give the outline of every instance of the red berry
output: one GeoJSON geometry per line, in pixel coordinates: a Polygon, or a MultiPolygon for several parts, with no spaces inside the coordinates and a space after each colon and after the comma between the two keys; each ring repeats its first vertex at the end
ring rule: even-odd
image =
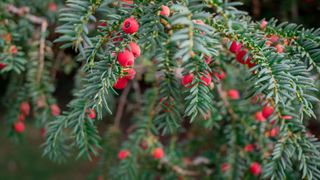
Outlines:
{"type": "Polygon", "coordinates": [[[260,25],[260,27],[262,30],[265,29],[268,23],[266,20],[263,20],[260,25]]]}
{"type": "Polygon", "coordinates": [[[168,6],[162,5],[162,9],[160,13],[160,14],[167,17],[170,16],[170,10],[168,6]]]}
{"type": "Polygon", "coordinates": [[[160,159],[164,157],[165,154],[162,148],[155,148],[152,152],[152,156],[156,159],[160,159]]]}
{"type": "Polygon", "coordinates": [[[96,113],[94,109],[91,109],[88,116],[90,119],[95,119],[96,117],[96,113]]]}
{"type": "Polygon", "coordinates": [[[206,64],[210,64],[210,63],[212,60],[211,56],[205,56],[204,59],[206,64]]]}
{"type": "Polygon", "coordinates": [[[181,82],[182,85],[186,87],[190,87],[191,82],[192,83],[194,76],[191,72],[190,74],[188,74],[182,77],[181,82]]]}
{"type": "Polygon", "coordinates": [[[140,49],[139,45],[134,42],[130,42],[129,44],[131,51],[135,58],[139,57],[141,53],[141,49],[140,49]]]}
{"type": "Polygon", "coordinates": [[[246,56],[248,52],[246,51],[248,50],[243,50],[239,51],[236,55],[236,59],[239,63],[244,64],[246,64],[247,61],[251,62],[250,61],[250,57],[247,57],[247,60],[244,60],[245,54],[246,56]]]}
{"type": "Polygon", "coordinates": [[[118,157],[121,161],[122,160],[126,159],[130,154],[130,151],[128,150],[121,150],[120,152],[119,150],[118,157]]]}
{"type": "Polygon", "coordinates": [[[270,106],[266,106],[268,105],[264,106],[262,110],[262,114],[265,118],[269,118],[273,113],[274,112],[274,108],[270,106]]]}
{"type": "Polygon", "coordinates": [[[237,100],[240,99],[240,95],[238,90],[234,89],[232,89],[227,92],[229,98],[233,100],[237,100]]]}
{"type": "Polygon", "coordinates": [[[125,88],[127,84],[128,80],[127,78],[119,78],[116,82],[113,87],[116,89],[119,89],[120,90],[125,88]]]}
{"type": "Polygon", "coordinates": [[[278,135],[279,131],[279,127],[278,126],[273,128],[272,128],[269,133],[269,136],[272,137],[276,137],[278,135]]]}
{"type": "Polygon", "coordinates": [[[284,49],[282,45],[281,44],[277,44],[275,47],[278,53],[283,53],[284,49]]]}
{"type": "Polygon", "coordinates": [[[14,123],[14,129],[16,133],[21,133],[25,131],[25,124],[24,123],[19,121],[19,122],[14,123]]]}
{"type": "Polygon", "coordinates": [[[57,7],[56,3],[52,2],[50,3],[49,3],[48,7],[50,11],[55,12],[57,11],[57,7]]]}
{"type": "Polygon", "coordinates": [[[255,66],[256,66],[256,64],[251,62],[251,60],[250,62],[251,58],[249,56],[246,63],[247,64],[249,68],[251,68],[255,66]]]}
{"type": "Polygon", "coordinates": [[[201,80],[204,85],[207,86],[211,83],[212,78],[210,74],[208,73],[205,75],[200,77],[201,80]]]}
{"type": "Polygon", "coordinates": [[[260,112],[256,112],[255,116],[255,120],[259,122],[263,122],[267,120],[266,119],[263,115],[262,112],[258,111],[260,112]]]}
{"type": "Polygon", "coordinates": [[[251,63],[251,58],[248,56],[245,62],[245,64],[247,64],[249,68],[251,68],[255,66],[256,64],[252,62],[251,63]]]}
{"type": "Polygon", "coordinates": [[[231,167],[229,163],[225,163],[221,164],[221,170],[223,173],[227,172],[230,168],[231,167]]]}
{"type": "Polygon", "coordinates": [[[269,38],[269,39],[272,43],[276,43],[279,39],[279,37],[275,35],[271,35],[269,38]]]}
{"type": "Polygon", "coordinates": [[[7,65],[4,63],[0,63],[0,70],[4,69],[7,65]]]}
{"type": "Polygon", "coordinates": [[[255,176],[257,176],[261,174],[262,170],[260,163],[256,162],[253,162],[250,166],[250,172],[255,176]]]}
{"type": "Polygon", "coordinates": [[[50,106],[51,112],[51,113],[53,116],[57,116],[60,115],[61,111],[58,105],[57,104],[53,104],[50,106]]]}
{"type": "Polygon", "coordinates": [[[130,80],[134,79],[136,72],[134,68],[128,68],[130,69],[125,69],[123,70],[124,76],[126,79],[130,80]]]}
{"type": "Polygon", "coordinates": [[[123,22],[122,29],[126,34],[132,34],[138,31],[139,27],[139,25],[137,21],[132,17],[131,17],[129,18],[128,18],[123,22]]]}
{"type": "Polygon", "coordinates": [[[230,46],[229,50],[231,51],[229,52],[235,53],[235,54],[239,52],[242,46],[241,43],[238,43],[235,41],[234,40],[230,46]]]}
{"type": "Polygon", "coordinates": [[[244,147],[244,151],[249,152],[253,152],[255,148],[254,144],[249,144],[244,147]]]}
{"type": "Polygon", "coordinates": [[[219,72],[221,73],[215,72],[214,73],[214,74],[216,77],[217,78],[220,80],[223,80],[224,79],[226,75],[224,71],[219,72]]]}
{"type": "Polygon", "coordinates": [[[18,119],[20,122],[24,122],[25,120],[25,116],[23,114],[19,114],[18,119]]]}
{"type": "Polygon", "coordinates": [[[268,48],[272,43],[271,41],[267,40],[265,43],[265,44],[268,48]]]}
{"type": "Polygon", "coordinates": [[[132,66],[134,63],[134,57],[133,53],[126,49],[127,50],[122,51],[124,52],[119,52],[117,58],[118,61],[121,66],[125,67],[132,66]]]}
{"type": "Polygon", "coordinates": [[[16,54],[18,51],[17,47],[15,45],[11,45],[10,47],[10,51],[12,54],[16,54]]]}
{"type": "Polygon", "coordinates": [[[22,102],[20,105],[20,110],[22,113],[23,114],[26,116],[28,116],[30,113],[30,106],[28,102],[22,102]]]}

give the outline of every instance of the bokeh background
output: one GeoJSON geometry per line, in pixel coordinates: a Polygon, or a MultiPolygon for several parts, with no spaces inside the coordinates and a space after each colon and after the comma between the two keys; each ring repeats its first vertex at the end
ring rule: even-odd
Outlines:
{"type": "MultiPolygon", "coordinates": [[[[0,180],[21,179],[85,179],[93,177],[99,166],[99,158],[91,162],[84,160],[72,160],[64,164],[55,164],[46,159],[41,156],[42,152],[41,145],[44,142],[38,130],[28,126],[28,133],[26,133],[26,138],[24,142],[18,144],[10,140],[7,136],[0,108],[0,180]]],[[[254,20],[260,20],[264,18],[269,19],[274,17],[282,21],[288,21],[301,24],[309,28],[313,27],[320,28],[320,0],[241,0],[245,4],[238,8],[249,13],[254,20]]],[[[70,72],[67,76],[63,73],[57,75],[58,80],[55,95],[59,99],[59,104],[63,109],[71,98],[71,91],[73,82],[74,73],[70,72]]],[[[13,1],[15,6],[28,6],[38,13],[42,14],[51,13],[48,10],[52,0],[21,0],[19,1],[13,1]]],[[[318,124],[315,122],[308,126],[315,133],[319,132],[318,124]]],[[[6,87],[4,80],[0,78],[0,95],[2,95],[6,87]]],[[[63,1],[55,0],[58,8],[63,6],[63,1]]],[[[50,14],[47,17],[54,22],[55,16],[50,14]]],[[[102,124],[100,128],[105,129],[108,124],[102,124]]],[[[52,35],[49,39],[53,40],[57,35],[52,35]]],[[[54,26],[50,29],[53,33],[54,26]]],[[[72,59],[64,59],[67,62],[72,59]]],[[[69,69],[66,66],[66,71],[69,69]]]]}

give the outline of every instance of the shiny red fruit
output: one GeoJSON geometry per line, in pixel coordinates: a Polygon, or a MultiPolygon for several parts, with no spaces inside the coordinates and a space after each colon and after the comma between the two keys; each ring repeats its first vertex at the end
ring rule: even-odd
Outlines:
{"type": "Polygon", "coordinates": [[[95,119],[96,117],[96,113],[94,109],[91,109],[88,115],[89,118],[91,119],[95,119]]]}
{"type": "Polygon", "coordinates": [[[139,45],[134,42],[131,42],[129,43],[130,49],[135,58],[139,57],[141,53],[141,49],[140,49],[139,45]]]}
{"type": "Polygon", "coordinates": [[[190,74],[188,74],[182,77],[181,82],[182,85],[186,87],[190,87],[191,82],[192,83],[194,76],[191,72],[190,74]]]}
{"type": "Polygon", "coordinates": [[[60,115],[61,111],[59,106],[56,104],[52,104],[50,107],[51,113],[53,116],[57,116],[60,115]]]}
{"type": "Polygon", "coordinates": [[[128,82],[128,79],[124,78],[119,78],[116,82],[113,87],[116,89],[119,89],[120,90],[125,88],[128,82]]]}
{"type": "Polygon", "coordinates": [[[265,118],[269,118],[273,113],[274,112],[274,108],[271,106],[267,106],[267,105],[263,107],[262,114],[265,118]]]}
{"type": "Polygon", "coordinates": [[[162,148],[155,148],[152,152],[152,156],[156,159],[160,159],[164,157],[165,154],[162,148]]]}
{"type": "Polygon", "coordinates": [[[170,10],[168,6],[162,5],[162,9],[160,13],[162,15],[168,17],[170,16],[170,10]]]}
{"type": "Polygon", "coordinates": [[[245,152],[253,152],[255,148],[254,144],[249,144],[245,146],[244,149],[245,152]]]}
{"type": "Polygon", "coordinates": [[[242,47],[241,43],[237,43],[236,41],[233,41],[229,48],[230,52],[235,53],[235,54],[239,52],[242,47]]]}
{"type": "Polygon", "coordinates": [[[123,22],[122,29],[126,34],[133,34],[137,32],[139,28],[139,25],[137,21],[132,17],[131,17],[129,18],[128,18],[123,22]]]}
{"type": "Polygon", "coordinates": [[[246,50],[243,50],[239,51],[236,55],[236,59],[239,63],[243,64],[247,64],[246,63],[248,60],[250,63],[250,59],[249,58],[251,57],[247,57],[246,61],[244,58],[247,54],[248,52],[246,50]]]}
{"type": "Polygon", "coordinates": [[[124,67],[128,67],[133,65],[134,63],[134,57],[133,53],[126,49],[126,50],[123,51],[118,53],[117,59],[120,65],[124,67]]]}
{"type": "Polygon", "coordinates": [[[256,176],[260,175],[262,171],[262,167],[261,167],[260,163],[256,162],[253,162],[250,166],[250,172],[255,176],[256,176]]]}
{"type": "Polygon", "coordinates": [[[262,30],[265,29],[268,23],[266,20],[263,20],[260,25],[260,27],[262,30]]]}
{"type": "Polygon", "coordinates": [[[263,122],[267,120],[266,119],[263,115],[262,112],[258,111],[260,112],[256,112],[255,116],[255,120],[259,122],[263,122]]]}
{"type": "Polygon", "coordinates": [[[202,82],[205,86],[209,86],[210,82],[211,84],[212,79],[211,75],[209,73],[205,75],[200,77],[200,78],[202,82]]]}
{"type": "Polygon", "coordinates": [[[16,133],[23,133],[25,130],[25,124],[22,122],[19,121],[14,124],[14,129],[16,133]]]}
{"type": "Polygon", "coordinates": [[[130,80],[134,79],[136,72],[134,68],[131,68],[123,70],[124,76],[126,79],[130,80]]]}
{"type": "Polygon", "coordinates": [[[128,150],[121,150],[118,154],[118,158],[121,160],[123,160],[127,158],[130,154],[130,151],[128,150]]]}
{"type": "Polygon", "coordinates": [[[236,100],[240,99],[240,95],[239,91],[235,89],[232,89],[228,91],[227,94],[229,98],[233,100],[236,100]]]}

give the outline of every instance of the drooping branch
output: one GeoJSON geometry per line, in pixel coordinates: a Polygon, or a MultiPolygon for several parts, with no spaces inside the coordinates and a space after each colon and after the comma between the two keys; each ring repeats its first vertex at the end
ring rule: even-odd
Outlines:
{"type": "Polygon", "coordinates": [[[36,82],[39,83],[41,79],[41,75],[42,75],[45,64],[44,60],[45,56],[45,41],[46,39],[45,34],[47,30],[48,24],[47,20],[45,18],[36,16],[29,13],[30,11],[29,7],[22,7],[18,8],[13,5],[8,5],[7,8],[8,12],[17,15],[21,17],[24,17],[33,23],[41,26],[41,31],[40,38],[39,43],[40,41],[39,54],[39,67],[38,72],[36,78],[36,82]]]}

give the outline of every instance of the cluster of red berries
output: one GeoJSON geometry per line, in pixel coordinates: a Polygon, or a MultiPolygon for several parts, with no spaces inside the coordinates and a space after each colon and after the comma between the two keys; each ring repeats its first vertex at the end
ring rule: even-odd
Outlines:
{"type": "MultiPolygon", "coordinates": [[[[269,47],[270,46],[276,47],[275,48],[278,53],[283,53],[284,51],[284,46],[282,46],[285,45],[286,47],[289,43],[289,40],[288,39],[284,39],[283,41],[283,45],[281,44],[280,42],[280,38],[278,36],[274,35],[268,35],[270,36],[265,36],[264,39],[267,39],[265,43],[265,45],[269,47]]],[[[265,20],[263,20],[260,25],[260,27],[263,31],[267,26],[268,22],[265,20]]]]}
{"type": "Polygon", "coordinates": [[[251,62],[251,58],[248,53],[248,51],[245,47],[244,49],[243,46],[240,42],[238,43],[237,41],[233,41],[230,46],[229,48],[230,52],[234,53],[236,56],[236,60],[241,64],[246,65],[250,68],[254,67],[255,65],[256,64],[251,62]]]}
{"type": "MultiPolygon", "coordinates": [[[[262,168],[260,164],[261,163],[256,162],[252,162],[250,165],[249,169],[252,175],[257,176],[259,176],[262,172],[262,168]]],[[[221,171],[224,173],[228,171],[231,167],[229,163],[223,163],[221,166],[221,171]]]]}
{"type": "MultiPolygon", "coordinates": [[[[273,114],[275,109],[271,106],[266,104],[262,109],[262,110],[255,113],[254,117],[257,122],[264,122],[273,114]]],[[[270,130],[266,132],[266,136],[271,137],[276,137],[278,135],[279,131],[279,127],[277,126],[270,129],[270,130]]],[[[284,116],[281,118],[286,119],[290,119],[293,117],[289,116],[284,116]]],[[[274,121],[275,120],[271,121],[271,125],[272,125],[276,122],[274,121]]]]}
{"type": "Polygon", "coordinates": [[[22,102],[20,105],[20,113],[18,117],[18,121],[14,123],[13,127],[15,132],[18,133],[23,133],[25,130],[25,126],[24,122],[26,117],[29,116],[30,112],[30,104],[27,102],[22,102]]]}
{"type": "MultiPolygon", "coordinates": [[[[141,53],[141,51],[139,45],[134,42],[130,42],[128,45],[129,49],[127,48],[117,54],[117,60],[120,65],[121,65],[122,69],[121,73],[122,73],[121,77],[117,79],[113,87],[116,89],[123,89],[127,86],[128,80],[132,80],[135,76],[136,73],[133,67],[135,59],[139,57],[141,53]]],[[[124,33],[129,34],[133,34],[137,32],[139,28],[139,25],[137,21],[132,17],[130,17],[123,22],[122,29],[124,33]]]]}
{"type": "MultiPolygon", "coordinates": [[[[152,155],[154,159],[162,159],[165,155],[165,153],[163,149],[159,147],[152,150],[154,151],[151,152],[151,156],[152,155]]],[[[122,160],[123,160],[130,156],[130,154],[131,154],[129,150],[126,149],[124,150],[119,151],[118,156],[119,159],[122,160]]]]}
{"type": "MultiPolygon", "coordinates": [[[[6,33],[8,34],[3,34],[1,37],[6,43],[11,44],[12,40],[12,37],[10,33],[6,33]]],[[[16,46],[14,45],[10,45],[9,49],[8,50],[11,55],[16,55],[18,52],[18,50],[16,46]]],[[[0,70],[4,69],[7,65],[8,64],[3,63],[5,62],[0,62],[0,70]]]]}
{"type": "MultiPolygon", "coordinates": [[[[182,85],[188,88],[191,88],[192,87],[192,83],[194,78],[194,74],[190,73],[191,74],[188,74],[182,77],[181,82],[182,85]]],[[[201,83],[205,85],[205,86],[209,86],[212,81],[212,77],[210,73],[206,72],[208,73],[205,74],[200,77],[201,83]]]]}
{"type": "MultiPolygon", "coordinates": [[[[31,106],[30,105],[28,102],[25,101],[20,104],[20,114],[18,116],[18,121],[14,123],[14,125],[13,127],[16,133],[23,133],[25,130],[25,124],[24,124],[26,117],[30,115],[31,106]]],[[[56,116],[60,115],[61,111],[58,105],[57,104],[53,104],[49,106],[51,107],[50,108],[52,116],[56,116]]],[[[41,134],[43,134],[45,133],[45,129],[43,127],[41,130],[41,134]]]]}
{"type": "Polygon", "coordinates": [[[256,121],[261,122],[267,121],[265,120],[267,119],[273,114],[274,110],[275,109],[271,106],[265,105],[262,110],[263,111],[260,111],[256,112],[255,117],[256,121]]]}

